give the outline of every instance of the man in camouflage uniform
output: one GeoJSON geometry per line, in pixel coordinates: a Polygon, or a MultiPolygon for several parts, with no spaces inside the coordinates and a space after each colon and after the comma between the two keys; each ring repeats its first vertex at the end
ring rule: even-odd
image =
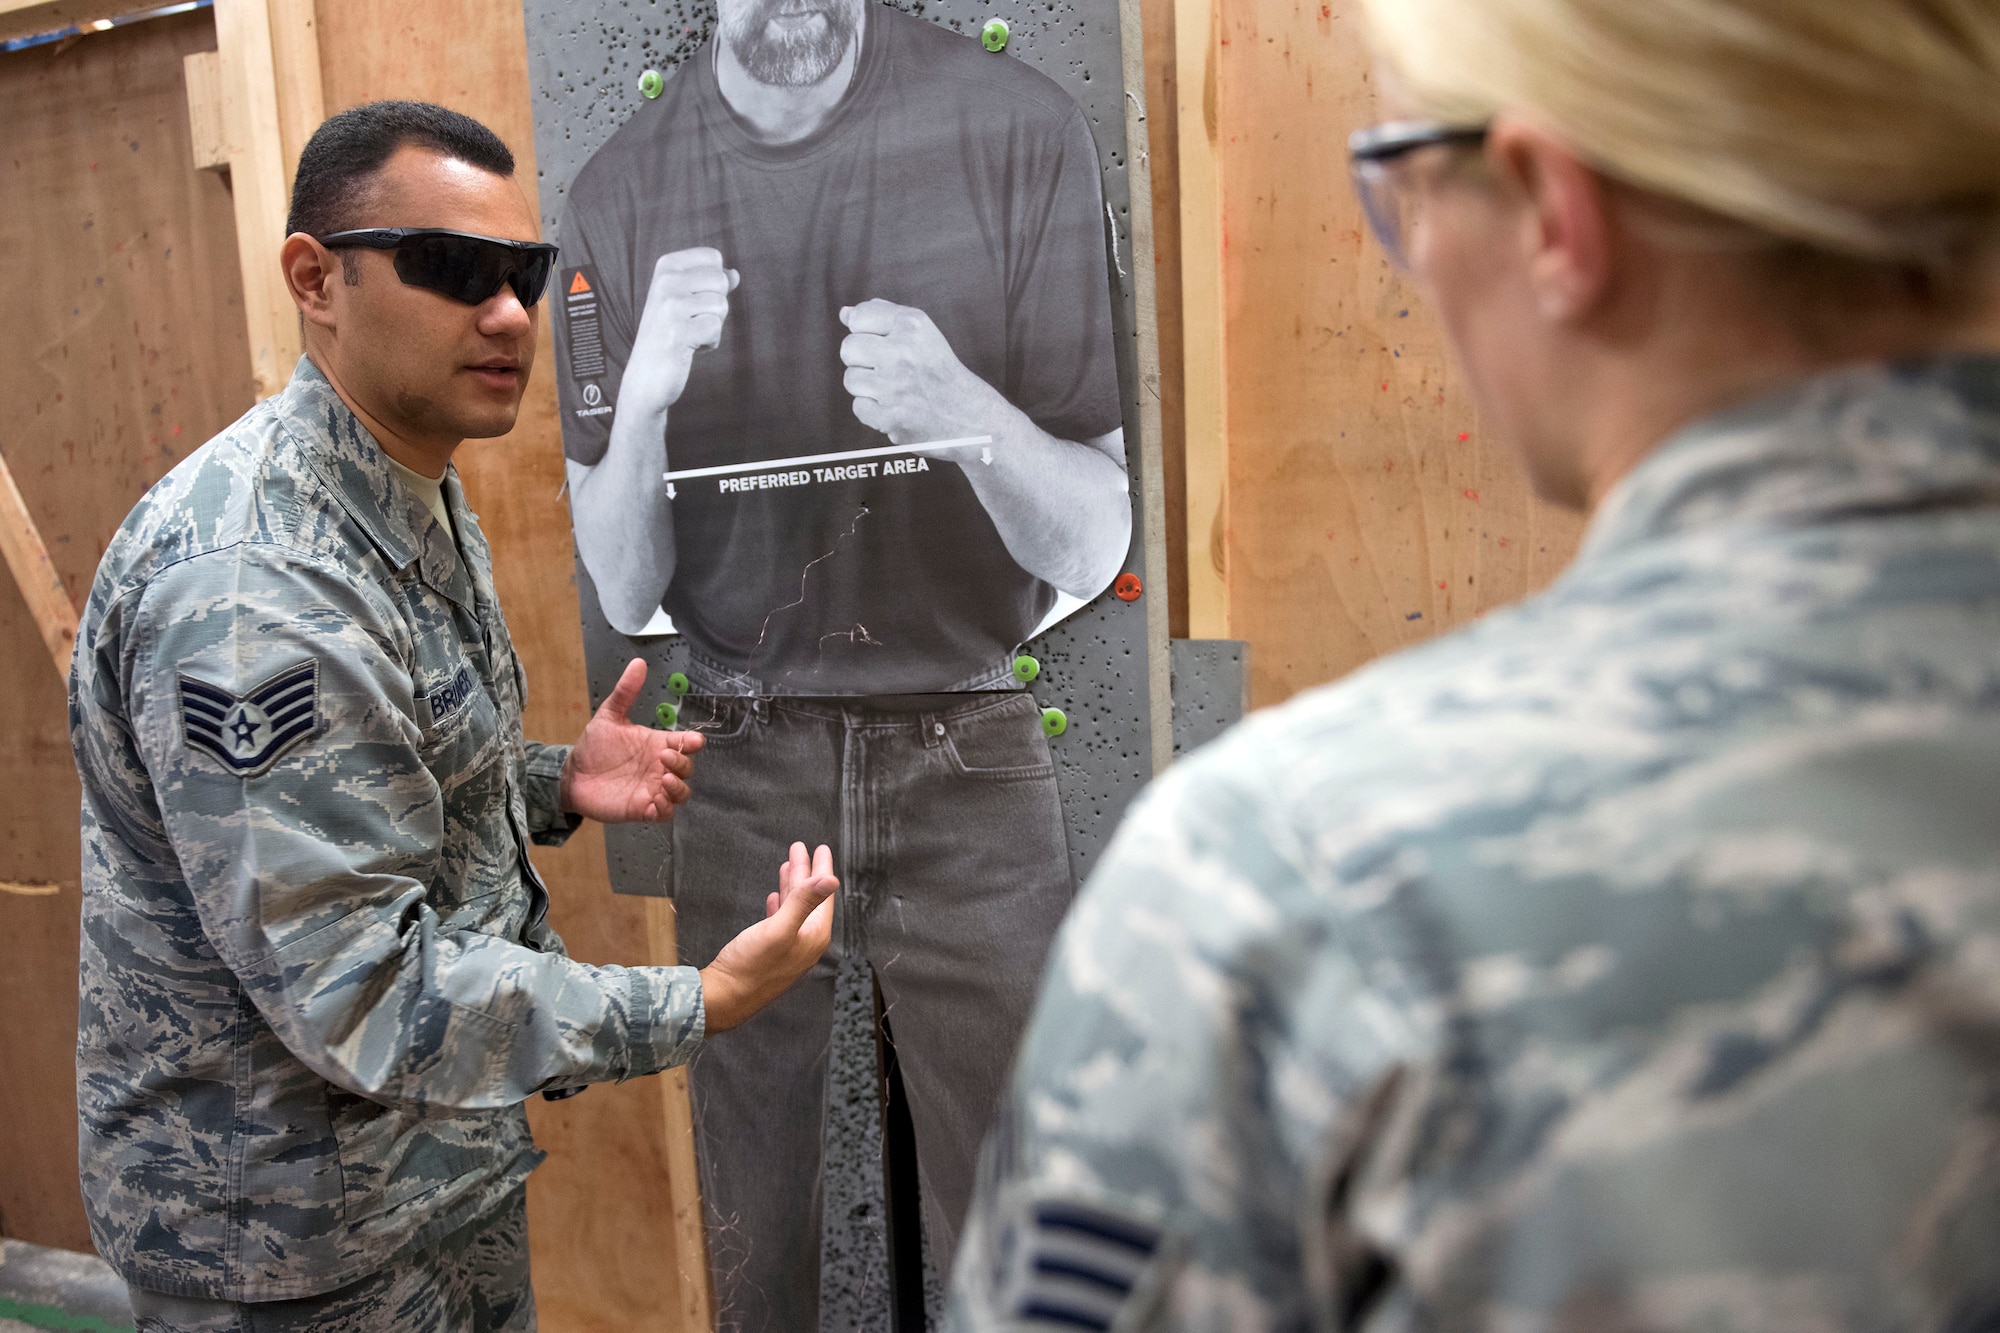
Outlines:
{"type": "Polygon", "coordinates": [[[797,848],[772,916],[708,968],[587,966],[565,957],[528,844],[560,842],[580,819],[661,819],[685,796],[693,739],[626,721],[645,669],[630,670],[573,750],[523,740],[524,677],[495,593],[489,549],[448,460],[459,439],[510,428],[533,355],[535,285],[500,269],[488,292],[443,296],[379,251],[340,255],[314,238],[357,224],[429,226],[532,241],[533,220],[504,145],[477,124],[436,107],[378,103],[328,121],[303,156],[284,263],[307,323],[307,351],[290,384],[177,467],[136,506],[103,558],[82,623],[71,686],[72,736],[83,783],[84,899],[78,1068],[82,1182],[95,1244],[131,1286],[145,1329],[532,1329],[523,1181],[539,1161],[522,1102],[684,1063],[710,1031],[739,1021],[811,965],[830,930],[826,855],[810,875],[797,848]]]}
{"type": "Polygon", "coordinates": [[[1637,466],[1599,509],[1578,561],[1547,594],[1264,715],[1167,775],[1129,819],[1062,934],[956,1269],[951,1328],[1066,1330],[1964,1330],[2000,1328],[2000,489],[2000,360],[1967,358],[1834,374],[1684,431],[1637,466]]]}

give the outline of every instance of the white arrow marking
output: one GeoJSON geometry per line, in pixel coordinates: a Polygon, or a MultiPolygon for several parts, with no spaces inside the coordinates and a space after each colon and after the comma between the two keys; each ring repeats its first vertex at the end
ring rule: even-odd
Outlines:
{"type": "MultiPolygon", "coordinates": [[[[669,483],[698,478],[777,470],[811,464],[826,463],[911,453],[920,450],[975,446],[991,446],[993,438],[987,435],[901,446],[889,446],[711,467],[670,471],[663,474],[663,479],[669,483]]],[[[990,449],[985,449],[982,461],[990,463],[990,449]]]]}

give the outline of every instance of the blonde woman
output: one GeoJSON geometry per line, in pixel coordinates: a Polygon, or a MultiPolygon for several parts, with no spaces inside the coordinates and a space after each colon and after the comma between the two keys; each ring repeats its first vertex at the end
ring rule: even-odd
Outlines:
{"type": "Polygon", "coordinates": [[[1592,515],[1577,562],[1547,594],[1255,719],[1157,784],[1085,891],[1060,940],[955,1271],[953,1329],[1786,1330],[2000,1329],[2000,70],[2000,3],[1961,0],[1371,0],[1389,122],[1354,137],[1355,178],[1379,237],[1439,310],[1489,426],[1512,438],[1544,495],[1592,515]]]}

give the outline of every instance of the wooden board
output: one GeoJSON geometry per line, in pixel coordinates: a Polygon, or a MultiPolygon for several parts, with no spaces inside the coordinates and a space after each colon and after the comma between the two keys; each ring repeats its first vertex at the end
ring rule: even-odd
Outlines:
{"type": "Polygon", "coordinates": [[[33,619],[59,679],[67,679],[78,627],[78,614],[35,521],[3,458],[0,454],[0,553],[4,553],[6,566],[33,619]]]}
{"type": "MultiPolygon", "coordinates": [[[[0,158],[0,252],[10,257],[9,281],[0,285],[0,355],[10,391],[0,399],[0,443],[72,602],[80,605],[106,541],[142,491],[189,451],[249,407],[251,395],[230,197],[217,176],[193,169],[182,79],[183,56],[215,45],[212,18],[201,10],[0,57],[0,120],[9,130],[0,158]]],[[[79,854],[77,824],[79,795],[69,751],[64,687],[42,650],[18,589],[0,580],[0,672],[0,884],[58,886],[52,896],[0,891],[0,928],[10,943],[0,980],[0,1231],[22,1240],[88,1249],[76,1178],[74,1082],[79,854]]]]}
{"type": "MultiPolygon", "coordinates": [[[[1223,532],[1226,524],[1229,441],[1228,397],[1232,372],[1229,313],[1234,298],[1225,269],[1225,132],[1220,91],[1227,46],[1223,34],[1223,0],[1176,0],[1174,25],[1181,267],[1184,521],[1187,635],[1218,639],[1232,635],[1223,532]]],[[[1234,142],[1228,144],[1228,170],[1236,170],[1234,142]]]]}
{"type": "MultiPolygon", "coordinates": [[[[1348,132],[1377,118],[1359,6],[1355,1],[1241,0],[1224,7],[1212,45],[1220,168],[1222,303],[1226,328],[1226,518],[1223,533],[1228,635],[1251,642],[1252,705],[1271,704],[1395,649],[1420,641],[1545,585],[1573,554],[1581,521],[1533,499],[1522,466],[1484,433],[1434,319],[1369,238],[1349,185],[1344,145],[1348,132]]],[[[1190,505],[1196,496],[1195,365],[1214,329],[1197,332],[1193,285],[1188,290],[1190,505]]],[[[1183,220],[1200,204],[1184,195],[1183,220]]]]}
{"type": "MultiPolygon", "coordinates": [[[[530,1224],[541,1326],[549,1330],[696,1330],[711,1326],[699,1215],[693,1199],[685,1088],[677,1079],[646,1079],[533,1108],[537,1140],[551,1154],[530,1185],[530,1224]]],[[[494,549],[498,590],[531,681],[528,734],[563,741],[577,735],[587,717],[587,688],[546,323],[522,418],[511,436],[463,446],[456,462],[494,549]]],[[[344,0],[319,12],[323,92],[328,113],[368,100],[403,97],[439,102],[490,125],[513,150],[532,203],[535,173],[525,38],[520,0],[439,0],[417,7],[398,0],[344,0]]],[[[673,963],[675,959],[670,906],[610,894],[600,830],[590,826],[562,850],[535,857],[556,898],[551,918],[576,956],[592,962],[673,963]]]]}
{"type": "Polygon", "coordinates": [[[268,0],[267,9],[275,85],[284,195],[288,203],[302,146],[325,117],[316,0],[268,0]]]}
{"type": "Polygon", "coordinates": [[[280,393],[289,381],[304,347],[300,320],[283,277],[279,258],[288,212],[287,156],[281,122],[278,70],[274,58],[270,8],[266,0],[216,0],[213,11],[220,59],[221,125],[227,141],[245,319],[253,381],[259,399],[280,393]]]}
{"type": "Polygon", "coordinates": [[[1162,474],[1168,571],[1169,633],[1180,638],[1190,636],[1187,579],[1187,504],[1179,157],[1179,127],[1174,0],[1143,0],[1144,90],[1147,119],[1146,149],[1151,182],[1159,367],[1157,378],[1145,386],[1159,400],[1162,474]]]}
{"type": "Polygon", "coordinates": [[[89,25],[98,20],[113,19],[149,8],[159,7],[159,0],[0,0],[0,40],[10,40],[89,25]]]}

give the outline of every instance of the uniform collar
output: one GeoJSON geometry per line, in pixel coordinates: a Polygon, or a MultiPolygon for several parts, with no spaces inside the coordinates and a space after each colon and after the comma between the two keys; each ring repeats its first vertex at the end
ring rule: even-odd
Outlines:
{"type": "MultiPolygon", "coordinates": [[[[381,446],[349,408],[316,365],[302,356],[288,385],[278,399],[277,412],[292,436],[303,448],[313,468],[338,497],[344,509],[397,571],[416,565],[421,578],[433,590],[470,612],[476,608],[473,584],[449,532],[438,524],[423,501],[395,479],[381,446]]],[[[455,470],[448,467],[445,482],[446,501],[455,521],[466,511],[455,470]]],[[[471,523],[460,523],[461,532],[475,528],[471,523]]]]}
{"type": "MultiPolygon", "coordinates": [[[[476,516],[468,506],[460,477],[455,466],[448,467],[444,482],[444,498],[455,529],[457,552],[463,558],[454,564],[470,576],[470,603],[462,603],[472,609],[488,606],[497,609],[498,595],[491,582],[492,559],[490,550],[476,516]]],[[[435,521],[426,509],[424,515],[436,530],[435,521]]],[[[446,535],[447,546],[452,540],[446,535]]]]}
{"type": "Polygon", "coordinates": [[[1613,489],[1591,523],[1576,563],[1580,567],[1649,542],[1691,532],[1728,527],[1797,528],[1859,513],[1889,513],[1970,504],[2000,504],[2000,357],[1956,356],[1844,370],[1822,376],[1694,425],[1661,445],[1613,489]]]}

